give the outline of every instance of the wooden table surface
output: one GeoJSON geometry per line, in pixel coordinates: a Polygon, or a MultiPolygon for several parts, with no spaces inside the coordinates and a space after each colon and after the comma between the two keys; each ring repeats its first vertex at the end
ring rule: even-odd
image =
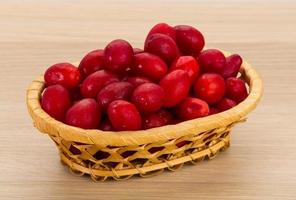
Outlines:
{"type": "Polygon", "coordinates": [[[282,199],[296,199],[296,99],[296,3],[291,2],[281,3],[267,1],[259,3],[254,1],[237,3],[230,1],[214,1],[217,3],[206,3],[206,1],[150,1],[145,3],[138,1],[110,1],[106,2],[77,0],[73,1],[62,0],[58,1],[0,1],[0,131],[1,135],[0,146],[0,199],[154,199],[282,199]],[[31,80],[44,71],[49,65],[63,61],[78,61],[87,52],[93,49],[104,47],[108,41],[117,38],[127,39],[136,47],[142,47],[145,35],[152,25],[161,21],[173,24],[190,24],[199,28],[205,35],[208,47],[214,47],[238,53],[255,66],[263,77],[265,84],[265,94],[259,106],[249,117],[248,122],[235,127],[232,136],[232,147],[214,160],[203,162],[195,166],[189,165],[175,173],[167,172],[159,176],[145,179],[135,178],[120,182],[110,181],[102,183],[94,183],[87,177],[76,177],[70,174],[67,169],[60,164],[58,154],[52,141],[45,135],[41,135],[33,126],[25,106],[25,91],[31,80]]]}

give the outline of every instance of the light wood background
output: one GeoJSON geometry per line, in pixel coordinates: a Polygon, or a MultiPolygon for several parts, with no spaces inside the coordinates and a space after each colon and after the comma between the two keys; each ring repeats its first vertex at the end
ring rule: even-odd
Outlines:
{"type": "Polygon", "coordinates": [[[209,3],[205,1],[144,1],[84,1],[80,0],[70,1],[63,0],[45,1],[7,1],[0,1],[0,138],[0,199],[138,199],[257,199],[296,199],[296,75],[296,3],[291,1],[287,3],[246,1],[239,3],[232,1],[217,1],[209,3]],[[161,21],[173,24],[192,24],[205,34],[208,47],[214,47],[238,53],[255,66],[262,75],[265,82],[265,92],[264,97],[258,108],[249,117],[248,122],[235,128],[232,135],[232,147],[212,161],[200,163],[197,167],[190,165],[175,173],[168,172],[156,177],[146,179],[136,178],[122,182],[111,181],[102,183],[92,183],[88,177],[74,177],[60,164],[57,151],[47,136],[39,134],[33,127],[25,107],[25,91],[31,80],[44,71],[49,65],[63,61],[78,61],[87,52],[93,49],[104,47],[108,41],[117,38],[127,39],[136,47],[142,47],[145,35],[152,25],[161,21]]]}

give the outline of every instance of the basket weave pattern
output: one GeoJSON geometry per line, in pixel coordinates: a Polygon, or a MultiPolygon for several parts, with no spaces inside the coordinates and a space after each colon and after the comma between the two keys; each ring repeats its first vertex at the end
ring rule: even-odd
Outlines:
{"type": "Polygon", "coordinates": [[[248,63],[244,62],[241,68],[241,77],[248,83],[250,92],[248,98],[235,107],[222,113],[206,117],[192,120],[173,125],[138,131],[110,132],[106,132],[98,130],[86,130],[66,125],[52,118],[41,109],[40,102],[41,95],[44,88],[44,81],[42,76],[33,81],[27,91],[27,102],[28,110],[34,122],[35,127],[44,133],[48,134],[55,143],[59,150],[62,163],[68,166],[71,172],[78,175],[89,174],[94,181],[102,181],[112,177],[117,180],[127,179],[136,174],[145,177],[155,175],[160,173],[167,169],[174,171],[182,167],[184,163],[189,162],[194,164],[206,158],[211,159],[215,157],[219,151],[227,149],[230,143],[230,132],[233,126],[239,122],[245,121],[245,117],[249,112],[255,108],[262,95],[263,89],[261,78],[257,73],[248,63]]]}

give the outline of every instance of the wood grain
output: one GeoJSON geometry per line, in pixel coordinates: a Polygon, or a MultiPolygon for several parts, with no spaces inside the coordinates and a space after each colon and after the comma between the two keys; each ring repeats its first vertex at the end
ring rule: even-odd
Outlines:
{"type": "Polygon", "coordinates": [[[0,1],[0,76],[0,131],[1,135],[0,152],[0,199],[135,199],[292,199],[296,199],[296,150],[295,100],[296,96],[296,56],[296,3],[290,2],[283,3],[271,2],[248,2],[236,3],[229,1],[219,1],[214,4],[203,1],[151,1],[147,2],[125,1],[74,1],[18,1],[0,1]],[[87,51],[105,46],[108,41],[117,38],[128,39],[134,46],[142,47],[145,35],[151,26],[160,20],[173,24],[191,24],[199,28],[206,35],[207,47],[215,47],[239,53],[261,73],[265,82],[265,93],[260,105],[249,117],[248,122],[236,127],[232,135],[232,147],[212,161],[200,163],[196,166],[188,166],[175,173],[168,172],[156,177],[146,179],[136,178],[122,182],[93,183],[87,178],[74,177],[59,162],[58,155],[53,143],[44,135],[39,134],[33,126],[25,105],[25,91],[31,80],[41,73],[51,64],[62,61],[77,62],[87,51]]]}

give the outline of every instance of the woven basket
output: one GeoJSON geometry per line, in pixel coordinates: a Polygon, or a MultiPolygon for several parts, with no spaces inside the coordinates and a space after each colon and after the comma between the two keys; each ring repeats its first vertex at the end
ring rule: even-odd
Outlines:
{"type": "Polygon", "coordinates": [[[202,118],[187,121],[174,125],[170,125],[146,130],[136,131],[108,132],[97,130],[86,130],[70,126],[56,120],[51,117],[41,108],[40,101],[41,95],[44,88],[44,81],[42,75],[32,82],[27,91],[27,107],[37,129],[43,133],[47,133],[55,143],[60,153],[62,163],[68,166],[71,172],[77,175],[89,174],[94,181],[101,181],[111,177],[117,180],[127,179],[137,174],[143,177],[155,175],[160,173],[167,169],[174,171],[182,167],[184,163],[189,162],[194,164],[206,158],[211,159],[215,157],[219,151],[224,150],[229,147],[230,141],[230,132],[233,126],[239,122],[245,121],[245,117],[249,112],[255,108],[263,93],[263,88],[262,81],[259,75],[247,62],[243,62],[240,73],[242,78],[246,81],[249,86],[249,96],[242,102],[233,108],[224,112],[202,118]]]}

